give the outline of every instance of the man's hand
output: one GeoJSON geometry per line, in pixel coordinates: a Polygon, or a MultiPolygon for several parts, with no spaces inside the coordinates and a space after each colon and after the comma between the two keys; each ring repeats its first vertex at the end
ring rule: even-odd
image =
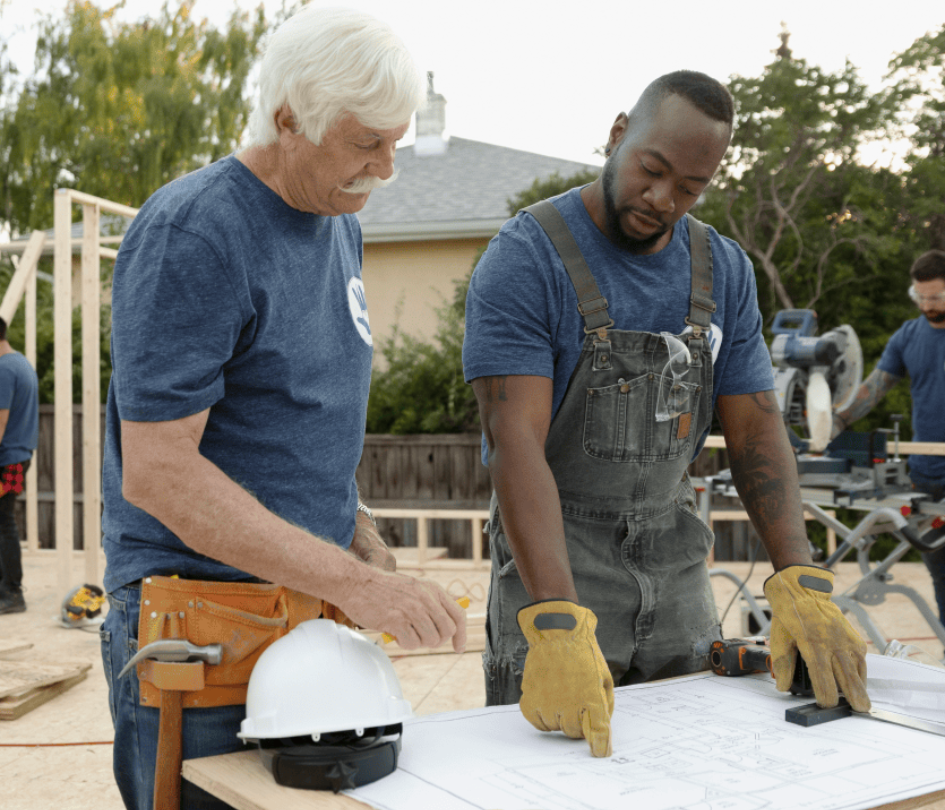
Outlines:
{"type": "Polygon", "coordinates": [[[395,637],[401,647],[408,650],[423,647],[436,648],[451,639],[454,651],[460,654],[466,650],[466,617],[464,609],[440,586],[434,582],[359,564],[345,595],[335,603],[361,628],[385,632],[395,637]]]}
{"type": "Polygon", "coordinates": [[[597,643],[595,634],[597,619],[593,612],[571,601],[540,601],[522,608],[518,614],[518,622],[529,643],[529,651],[526,658],[520,706],[523,715],[540,731],[562,730],[569,738],[587,738],[593,757],[606,757],[612,755],[612,746],[610,722],[614,707],[613,679],[597,643]]]}
{"type": "Polygon", "coordinates": [[[396,568],[396,559],[389,549],[372,521],[360,511],[357,515],[355,533],[349,551],[361,560],[370,566],[393,572],[396,568]]]}
{"type": "Polygon", "coordinates": [[[806,663],[818,705],[828,708],[838,705],[838,686],[855,711],[868,712],[871,704],[866,691],[866,645],[830,598],[833,588],[834,572],[815,566],[791,565],[775,573],[764,583],[764,592],[772,608],[771,641],[772,668],[778,691],[788,692],[793,678],[798,651],[806,663]]]}

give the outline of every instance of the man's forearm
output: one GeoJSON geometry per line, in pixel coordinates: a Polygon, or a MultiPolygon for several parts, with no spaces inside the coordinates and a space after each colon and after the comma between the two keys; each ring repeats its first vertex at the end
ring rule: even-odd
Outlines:
{"type": "Polygon", "coordinates": [[[198,453],[177,458],[175,466],[164,473],[160,465],[152,467],[147,490],[131,493],[129,500],[165,525],[193,550],[258,577],[339,604],[350,590],[369,575],[364,564],[333,543],[319,538],[275,515],[210,461],[198,453]]]}
{"type": "Polygon", "coordinates": [[[517,441],[499,442],[489,455],[489,466],[500,507],[502,523],[520,575],[527,592],[533,600],[554,599],[568,599],[578,601],[568,557],[559,497],[556,482],[546,460],[543,447],[524,437],[517,441]]]}
{"type": "Polygon", "coordinates": [[[844,430],[849,425],[868,414],[891,389],[902,379],[876,368],[860,386],[852,404],[844,411],[836,413],[834,419],[836,427],[840,430],[844,430]]]}
{"type": "Polygon", "coordinates": [[[811,559],[802,506],[795,459],[786,435],[779,408],[771,391],[751,395],[757,408],[751,415],[746,415],[725,434],[734,484],[754,526],[760,537],[776,570],[791,564],[811,564],[811,559]]]}

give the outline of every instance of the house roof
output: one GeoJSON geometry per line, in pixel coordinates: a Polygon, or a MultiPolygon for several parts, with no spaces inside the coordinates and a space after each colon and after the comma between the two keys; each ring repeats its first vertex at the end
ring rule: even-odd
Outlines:
{"type": "Polygon", "coordinates": [[[389,187],[373,191],[366,205],[358,215],[365,243],[467,237],[492,237],[509,217],[507,200],[531,186],[537,178],[546,179],[556,172],[564,178],[585,170],[599,171],[600,167],[452,136],[440,154],[426,154],[414,144],[397,150],[395,166],[399,173],[395,182],[389,187]]]}

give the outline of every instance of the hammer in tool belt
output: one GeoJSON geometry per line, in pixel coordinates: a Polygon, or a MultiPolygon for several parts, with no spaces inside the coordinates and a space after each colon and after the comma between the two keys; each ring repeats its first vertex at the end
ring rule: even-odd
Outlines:
{"type": "Polygon", "coordinates": [[[161,691],[159,730],[154,787],[154,807],[163,810],[179,810],[182,761],[182,693],[198,691],[204,688],[204,664],[219,665],[222,660],[222,644],[199,646],[182,639],[160,639],[148,644],[137,652],[119,673],[119,678],[123,677],[138,664],[143,664],[139,679],[150,681],[161,691]]]}

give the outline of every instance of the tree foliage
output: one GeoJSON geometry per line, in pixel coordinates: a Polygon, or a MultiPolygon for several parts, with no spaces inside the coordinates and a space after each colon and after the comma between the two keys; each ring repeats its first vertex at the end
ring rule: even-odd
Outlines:
{"type": "MultiPolygon", "coordinates": [[[[0,220],[15,233],[52,227],[54,188],[67,186],[136,208],[171,179],[233,152],[241,135],[249,109],[246,86],[266,25],[261,7],[252,14],[234,12],[224,31],[192,16],[193,0],[185,0],[175,9],[166,4],[152,17],[131,24],[118,19],[123,3],[103,9],[88,2],[71,1],[63,17],[45,17],[39,22],[34,73],[23,80],[5,56],[6,43],[0,38],[0,220]]],[[[46,282],[38,283],[37,358],[41,403],[53,402],[53,292],[46,282]]],[[[81,400],[81,314],[74,311],[73,401],[81,400]]],[[[110,316],[107,304],[102,311],[102,393],[104,398],[111,372],[109,353],[110,316]]],[[[22,347],[22,306],[10,329],[11,342],[22,347]]],[[[12,274],[12,265],[0,269],[0,288],[5,289],[12,274]]],[[[40,270],[51,271],[51,260],[43,259],[40,270]]],[[[111,263],[103,262],[103,274],[107,276],[111,263]]]]}
{"type": "Polygon", "coordinates": [[[718,225],[743,246],[759,271],[760,295],[770,317],[780,308],[813,307],[828,293],[862,278],[862,265],[881,248],[881,235],[864,220],[862,200],[855,193],[866,170],[856,159],[864,141],[884,135],[892,115],[886,94],[870,92],[849,61],[840,72],[829,73],[792,56],[785,46],[759,77],[733,77],[729,86],[738,107],[738,120],[732,143],[711,193],[718,225]]]}
{"type": "Polygon", "coordinates": [[[901,105],[899,119],[903,126],[903,133],[914,145],[907,158],[908,169],[905,179],[905,188],[911,205],[903,211],[905,225],[926,234],[929,248],[945,250],[945,23],[941,28],[917,39],[908,49],[894,58],[890,65],[889,78],[895,81],[901,105]]]}
{"type": "Polygon", "coordinates": [[[165,3],[154,17],[128,24],[117,16],[124,3],[104,9],[80,0],[71,0],[63,17],[45,16],[39,26],[34,73],[20,82],[11,64],[0,61],[0,87],[4,104],[0,112],[0,216],[16,233],[51,227],[53,189],[66,185],[134,208],[169,180],[232,152],[242,132],[249,107],[244,88],[266,27],[262,7],[252,14],[234,12],[225,31],[192,16],[193,0],[185,0],[175,9],[165,3]]]}
{"type": "MultiPolygon", "coordinates": [[[[729,86],[737,105],[737,122],[732,145],[698,215],[743,246],[755,264],[761,310],[768,324],[781,308],[815,308],[822,331],[850,323],[860,338],[868,374],[894,331],[917,313],[905,294],[909,268],[916,256],[935,245],[944,220],[945,174],[942,131],[945,100],[941,67],[945,56],[945,32],[928,33],[892,61],[885,85],[878,93],[867,88],[851,63],[831,74],[792,55],[785,32],[775,58],[758,77],[732,77],[729,86]],[[897,162],[885,167],[868,158],[871,144],[892,139],[906,144],[897,162]]],[[[901,385],[855,427],[859,430],[890,427],[890,413],[904,413],[904,436],[911,435],[908,385],[901,385]]]]}

